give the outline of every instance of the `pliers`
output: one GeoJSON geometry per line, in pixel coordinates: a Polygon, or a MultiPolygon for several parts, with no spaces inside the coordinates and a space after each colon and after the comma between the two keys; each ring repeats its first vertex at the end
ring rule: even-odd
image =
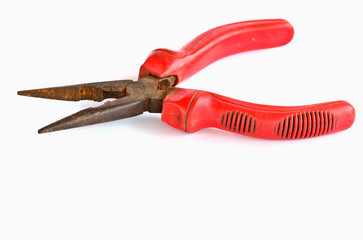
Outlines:
{"type": "Polygon", "coordinates": [[[213,93],[199,90],[178,88],[174,86],[189,78],[208,65],[224,57],[238,53],[248,51],[282,46],[290,42],[294,34],[294,30],[290,23],[282,19],[270,19],[239,22],[216,27],[199,35],[179,50],[157,49],[152,51],[140,69],[138,81],[126,80],[110,81],[22,91],[18,91],[19,95],[71,101],[87,100],[100,101],[110,98],[116,98],[116,100],[106,102],[101,106],[85,109],[42,128],[38,132],[43,133],[66,129],[115,120],[139,115],[146,111],[153,113],[161,113],[161,120],[173,127],[186,132],[191,133],[207,127],[212,127],[240,134],[259,138],[274,139],[297,139],[314,137],[347,129],[353,124],[355,117],[355,111],[352,105],[344,101],[336,101],[310,105],[293,107],[289,106],[273,106],[250,103],[233,99],[213,93]]]}

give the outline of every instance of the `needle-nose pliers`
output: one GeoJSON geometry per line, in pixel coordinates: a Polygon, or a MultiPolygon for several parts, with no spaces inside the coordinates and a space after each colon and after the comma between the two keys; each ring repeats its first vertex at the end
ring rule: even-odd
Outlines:
{"type": "Polygon", "coordinates": [[[282,19],[269,19],[239,22],[217,27],[203,33],[192,40],[178,51],[159,49],[153,50],[141,67],[138,81],[125,80],[91,83],[59,87],[20,91],[19,95],[72,101],[87,100],[102,101],[108,98],[116,98],[116,100],[106,102],[100,106],[85,109],[42,128],[38,132],[43,133],[88,125],[135,116],[147,111],[154,113],[161,113],[161,120],[174,127],[183,131],[191,133],[207,127],[212,127],[254,137],[272,139],[296,139],[313,137],[345,130],[353,124],[355,116],[354,107],[345,101],[338,101],[295,107],[270,106],[250,103],[233,99],[213,93],[199,90],[177,88],[176,85],[189,78],[197,72],[217,60],[230,55],[246,51],[277,47],[282,46],[290,42],[294,34],[294,30],[290,23],[282,19]]]}

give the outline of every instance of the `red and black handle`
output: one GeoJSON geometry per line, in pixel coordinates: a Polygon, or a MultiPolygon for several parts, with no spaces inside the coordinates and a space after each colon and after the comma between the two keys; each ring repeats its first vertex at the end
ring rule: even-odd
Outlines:
{"type": "Polygon", "coordinates": [[[355,112],[353,107],[348,103],[344,101],[338,101],[295,107],[261,105],[237,100],[209,92],[197,90],[177,88],[171,88],[164,101],[161,119],[168,124],[180,130],[190,133],[192,133],[204,128],[212,127],[258,138],[275,139],[299,139],[319,136],[348,129],[353,124],[355,117],[355,112]]]}
{"type": "MultiPolygon", "coordinates": [[[[296,139],[313,137],[345,130],[353,124],[355,117],[354,108],[348,103],[344,101],[339,101],[295,107],[286,107],[255,104],[241,101],[204,91],[178,88],[171,88],[163,101],[162,121],[180,130],[191,133],[207,127],[213,127],[241,134],[260,138],[275,139],[296,139]]],[[[162,77],[173,75],[177,77],[175,85],[187,79],[208,65],[224,57],[241,52],[282,46],[290,42],[294,34],[293,27],[285,20],[277,19],[258,20],[229,24],[212,29],[198,36],[178,51],[163,49],[157,49],[152,52],[140,69],[140,77],[151,75],[162,77]]]]}

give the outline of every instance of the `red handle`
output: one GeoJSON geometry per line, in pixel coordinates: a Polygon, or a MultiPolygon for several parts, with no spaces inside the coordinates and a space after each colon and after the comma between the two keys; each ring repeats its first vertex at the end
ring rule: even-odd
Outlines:
{"type": "Polygon", "coordinates": [[[192,133],[204,128],[213,127],[241,134],[259,138],[276,139],[296,139],[313,137],[336,132],[348,129],[353,124],[355,117],[355,110],[350,104],[344,101],[338,101],[295,107],[286,107],[255,104],[241,101],[204,91],[178,88],[171,88],[163,103],[162,120],[168,124],[176,128],[186,132],[192,133]]]}
{"type": "Polygon", "coordinates": [[[185,80],[193,75],[208,65],[219,59],[223,58],[227,56],[246,51],[276,47],[284,45],[291,41],[294,34],[293,28],[287,20],[277,19],[271,19],[269,20],[258,20],[234,23],[218,27],[210,30],[200,35],[191,41],[178,51],[163,49],[157,49],[152,51],[140,69],[139,77],[144,77],[150,74],[160,77],[164,77],[172,75],[177,75],[178,83],[185,80]]]}

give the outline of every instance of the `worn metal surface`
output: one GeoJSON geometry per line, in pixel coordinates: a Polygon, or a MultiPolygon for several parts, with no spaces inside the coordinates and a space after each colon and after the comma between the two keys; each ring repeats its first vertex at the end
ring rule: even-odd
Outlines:
{"type": "Polygon", "coordinates": [[[172,86],[176,81],[176,77],[172,76],[160,78],[151,75],[146,77],[141,78],[137,81],[127,80],[122,80],[103,82],[80,84],[76,85],[20,91],[18,93],[19,95],[43,98],[72,101],[87,100],[91,100],[99,102],[109,98],[116,98],[116,100],[107,101],[100,106],[85,109],[55,122],[39,130],[38,133],[43,133],[90,125],[139,115],[146,111],[157,113],[161,113],[163,99],[165,98],[167,89],[172,86]]]}

